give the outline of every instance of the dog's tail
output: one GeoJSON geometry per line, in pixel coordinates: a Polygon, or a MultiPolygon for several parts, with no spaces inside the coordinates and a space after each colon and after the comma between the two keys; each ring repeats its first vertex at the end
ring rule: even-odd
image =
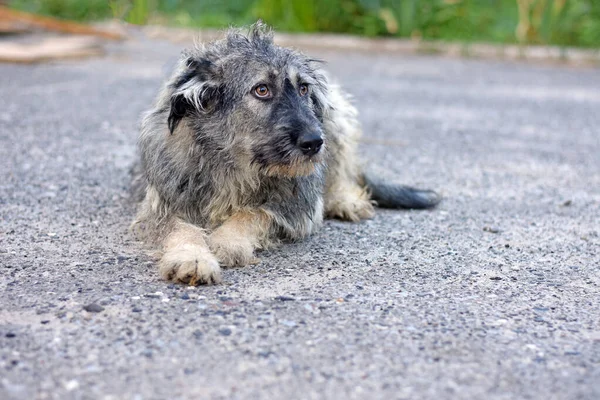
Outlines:
{"type": "Polygon", "coordinates": [[[366,185],[371,194],[372,199],[376,201],[378,206],[384,208],[397,208],[420,209],[425,209],[435,207],[441,200],[441,196],[433,190],[422,190],[403,185],[384,182],[381,178],[375,176],[371,173],[364,173],[363,178],[366,185]]]}

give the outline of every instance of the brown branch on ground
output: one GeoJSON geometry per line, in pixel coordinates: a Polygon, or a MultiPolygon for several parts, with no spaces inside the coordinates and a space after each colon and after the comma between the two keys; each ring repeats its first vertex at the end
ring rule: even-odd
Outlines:
{"type": "Polygon", "coordinates": [[[104,52],[99,39],[91,37],[83,37],[68,36],[64,37],[59,37],[45,38],[34,43],[16,43],[8,41],[0,42],[0,62],[21,63],[35,63],[53,60],[64,59],[82,58],[104,54],[104,52]]]}
{"type": "Polygon", "coordinates": [[[18,29],[23,26],[45,30],[64,33],[95,36],[107,39],[116,40],[124,39],[123,35],[119,33],[100,30],[83,24],[58,19],[50,17],[42,16],[10,9],[4,6],[0,6],[0,27],[14,26],[18,29]]]}

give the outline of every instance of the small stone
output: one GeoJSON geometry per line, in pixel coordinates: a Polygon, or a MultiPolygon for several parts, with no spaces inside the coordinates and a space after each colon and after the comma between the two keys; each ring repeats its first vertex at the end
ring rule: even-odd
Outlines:
{"type": "Polygon", "coordinates": [[[508,320],[506,319],[498,319],[490,324],[491,326],[498,327],[502,326],[508,323],[508,320]]]}
{"type": "Polygon", "coordinates": [[[180,297],[180,299],[185,300],[189,300],[190,298],[189,294],[187,293],[183,293],[180,297]]]}
{"type": "Polygon", "coordinates": [[[497,234],[501,232],[501,231],[498,227],[490,226],[484,226],[483,229],[483,231],[490,233],[497,234]]]}
{"type": "Polygon", "coordinates": [[[101,312],[105,310],[105,308],[100,305],[95,303],[91,303],[91,304],[86,305],[82,308],[86,311],[92,313],[97,313],[101,312]]]}
{"type": "Polygon", "coordinates": [[[232,334],[232,330],[228,328],[222,328],[217,332],[223,336],[230,336],[232,334]]]}
{"type": "Polygon", "coordinates": [[[138,313],[143,311],[141,310],[143,309],[137,308],[139,307],[134,307],[133,309],[132,307],[132,312],[138,313]]]}
{"type": "Polygon", "coordinates": [[[286,296],[276,296],[274,299],[278,301],[295,301],[295,299],[294,297],[286,296]]]}
{"type": "Polygon", "coordinates": [[[203,332],[201,330],[197,329],[193,331],[193,336],[197,339],[201,339],[203,336],[203,332]]]}
{"type": "Polygon", "coordinates": [[[6,333],[5,337],[8,338],[12,338],[16,337],[16,334],[12,332],[7,332],[9,333],[6,333]]]}
{"type": "Polygon", "coordinates": [[[494,277],[490,277],[490,281],[491,280],[497,281],[502,280],[502,277],[496,276],[492,276],[494,277]]]}
{"type": "Polygon", "coordinates": [[[77,389],[78,387],[79,389],[79,382],[76,380],[70,380],[64,384],[65,389],[68,391],[72,391],[77,389]]]}
{"type": "Polygon", "coordinates": [[[319,314],[320,312],[319,308],[315,305],[311,304],[305,304],[304,307],[304,309],[312,313],[319,314]]]}
{"type": "Polygon", "coordinates": [[[563,208],[564,207],[567,207],[572,205],[572,200],[566,200],[566,201],[562,203],[563,208]]]}
{"type": "Polygon", "coordinates": [[[41,324],[46,324],[50,323],[50,320],[43,320],[42,319],[41,324]]]}

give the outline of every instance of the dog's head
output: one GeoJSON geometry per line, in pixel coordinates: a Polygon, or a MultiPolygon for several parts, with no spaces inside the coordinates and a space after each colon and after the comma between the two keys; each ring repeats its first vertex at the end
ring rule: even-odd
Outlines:
{"type": "Polygon", "coordinates": [[[272,32],[260,22],[251,27],[247,35],[238,30],[230,30],[225,39],[185,53],[177,71],[169,86],[171,91],[168,125],[172,135],[183,118],[191,129],[200,145],[209,143],[219,148],[233,148],[252,164],[257,165],[262,172],[268,175],[285,176],[300,176],[312,173],[316,165],[322,161],[326,139],[323,133],[323,120],[329,108],[327,97],[327,80],[317,60],[313,60],[295,51],[274,45],[272,32]]]}

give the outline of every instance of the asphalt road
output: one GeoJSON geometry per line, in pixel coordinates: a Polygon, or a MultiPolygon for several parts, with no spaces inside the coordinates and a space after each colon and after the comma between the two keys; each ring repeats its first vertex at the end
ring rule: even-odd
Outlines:
{"type": "Polygon", "coordinates": [[[139,39],[114,46],[105,58],[30,66],[0,65],[0,399],[516,399],[599,399],[600,387],[600,70],[364,52],[313,51],[356,99],[366,133],[360,150],[369,164],[378,165],[405,183],[439,189],[446,199],[433,211],[379,211],[374,219],[357,225],[329,220],[320,233],[305,241],[261,254],[260,265],[225,271],[222,286],[190,288],[161,281],[149,256],[126,232],[135,210],[129,199],[129,169],[133,162],[139,114],[148,107],[180,45],[139,39]],[[103,307],[101,313],[83,310],[91,303],[103,307]]]}

